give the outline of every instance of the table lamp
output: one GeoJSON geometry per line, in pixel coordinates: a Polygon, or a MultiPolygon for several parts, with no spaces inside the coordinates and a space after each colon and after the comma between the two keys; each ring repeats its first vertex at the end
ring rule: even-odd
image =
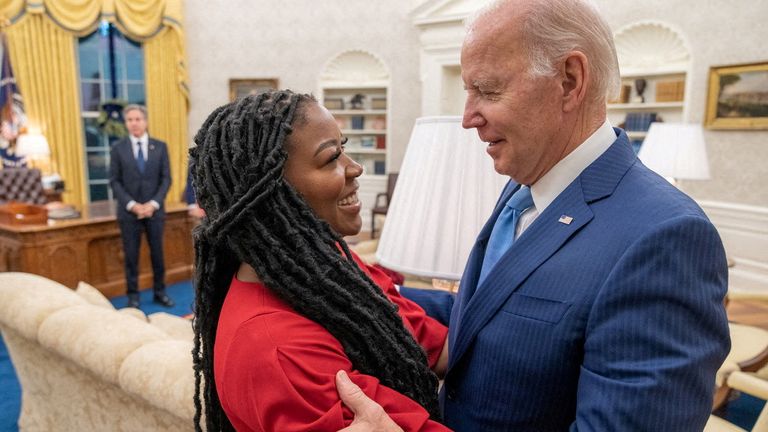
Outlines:
{"type": "Polygon", "coordinates": [[[41,134],[28,133],[20,135],[17,139],[16,148],[16,154],[26,159],[28,166],[35,168],[40,168],[44,174],[49,173],[50,155],[50,149],[46,138],[41,134]]]}
{"type": "Polygon", "coordinates": [[[687,179],[710,179],[706,148],[701,125],[695,124],[673,123],[656,123],[651,124],[638,154],[639,158],[647,167],[668,179],[674,184],[676,180],[687,179]]]}
{"type": "Polygon", "coordinates": [[[416,120],[399,174],[376,254],[379,263],[384,267],[418,276],[454,281],[460,280],[470,251],[480,230],[488,219],[508,178],[495,172],[492,158],[485,151],[487,144],[480,140],[476,131],[463,129],[460,116],[421,117],[416,120]]]}

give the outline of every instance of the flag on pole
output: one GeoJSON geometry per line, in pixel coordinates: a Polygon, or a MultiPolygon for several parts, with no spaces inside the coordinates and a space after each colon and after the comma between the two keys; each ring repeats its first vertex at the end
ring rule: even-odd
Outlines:
{"type": "Polygon", "coordinates": [[[2,42],[2,67],[0,73],[0,157],[3,167],[22,167],[26,165],[26,158],[17,156],[15,150],[16,140],[20,134],[26,131],[26,118],[22,98],[16,83],[10,61],[10,57],[4,33],[0,35],[2,42]]]}

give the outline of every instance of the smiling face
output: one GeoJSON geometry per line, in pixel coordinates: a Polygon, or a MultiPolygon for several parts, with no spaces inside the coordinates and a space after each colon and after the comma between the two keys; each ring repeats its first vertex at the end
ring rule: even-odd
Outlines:
{"type": "Polygon", "coordinates": [[[493,159],[496,172],[509,176],[519,183],[530,185],[534,183],[562,158],[564,149],[560,149],[556,136],[563,120],[556,77],[534,77],[528,72],[529,62],[518,33],[519,23],[506,20],[495,21],[489,17],[482,17],[475,22],[463,45],[461,55],[462,77],[467,93],[463,122],[464,128],[476,128],[481,139],[488,144],[487,152],[493,159]]]}
{"type": "Polygon", "coordinates": [[[329,111],[315,102],[308,102],[304,109],[304,119],[295,121],[293,132],[289,135],[286,147],[288,154],[284,169],[284,177],[302,196],[320,219],[324,220],[339,234],[345,236],[359,234],[362,224],[360,214],[361,204],[357,196],[358,183],[356,179],[363,173],[362,167],[343,152],[342,137],[338,125],[329,111]]]}

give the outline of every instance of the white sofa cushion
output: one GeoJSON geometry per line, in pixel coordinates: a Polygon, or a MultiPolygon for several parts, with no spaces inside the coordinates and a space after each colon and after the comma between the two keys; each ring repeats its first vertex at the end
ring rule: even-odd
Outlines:
{"type": "Polygon", "coordinates": [[[38,338],[41,345],[56,352],[91,371],[109,382],[117,384],[119,371],[122,363],[129,354],[146,343],[161,340],[170,340],[169,336],[160,330],[133,317],[90,304],[85,304],[60,310],[50,315],[40,326],[38,338]]]}
{"type": "Polygon", "coordinates": [[[148,316],[150,324],[163,331],[173,339],[185,341],[194,341],[194,331],[192,327],[192,321],[181,317],[164,312],[156,312],[148,316]]]}
{"type": "Polygon", "coordinates": [[[35,341],[41,323],[52,313],[71,306],[88,304],[83,298],[77,295],[74,291],[59,283],[40,276],[26,273],[10,272],[0,273],[0,319],[4,325],[11,327],[24,336],[35,341]]]}
{"type": "Polygon", "coordinates": [[[113,310],[115,309],[111,302],[97,289],[91,285],[85,282],[80,281],[75,291],[79,295],[85,299],[89,303],[98,306],[104,307],[113,310]]]}

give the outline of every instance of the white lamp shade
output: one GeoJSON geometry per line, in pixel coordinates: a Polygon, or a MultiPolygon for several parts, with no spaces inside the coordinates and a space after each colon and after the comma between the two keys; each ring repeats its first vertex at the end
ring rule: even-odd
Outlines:
{"type": "Polygon", "coordinates": [[[676,179],[706,179],[710,178],[706,147],[701,126],[694,124],[668,123],[652,123],[644,140],[638,155],[641,161],[652,170],[665,177],[670,177],[676,179]]]}
{"type": "Polygon", "coordinates": [[[390,269],[420,276],[456,280],[460,279],[470,251],[480,230],[488,219],[503,187],[509,179],[495,172],[491,157],[485,151],[487,144],[480,140],[476,131],[463,129],[460,116],[447,117],[424,117],[417,120],[410,139],[389,208],[376,254],[380,264],[390,269]]]}
{"type": "Polygon", "coordinates": [[[24,134],[17,137],[16,149],[16,153],[18,156],[33,157],[42,157],[50,155],[50,149],[46,139],[43,135],[37,134],[24,134]]]}

